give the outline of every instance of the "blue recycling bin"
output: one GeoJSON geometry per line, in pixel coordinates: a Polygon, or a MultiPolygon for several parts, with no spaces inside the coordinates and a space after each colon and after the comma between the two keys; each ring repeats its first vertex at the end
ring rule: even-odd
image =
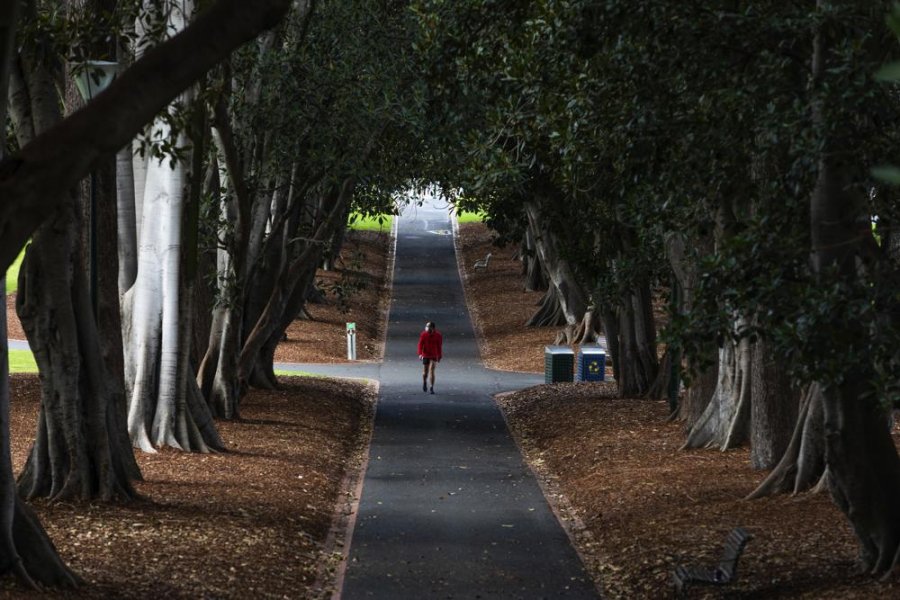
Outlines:
{"type": "Polygon", "coordinates": [[[584,346],[579,349],[577,361],[577,366],[576,381],[604,381],[605,375],[605,367],[606,353],[604,348],[597,346],[584,346]]]}

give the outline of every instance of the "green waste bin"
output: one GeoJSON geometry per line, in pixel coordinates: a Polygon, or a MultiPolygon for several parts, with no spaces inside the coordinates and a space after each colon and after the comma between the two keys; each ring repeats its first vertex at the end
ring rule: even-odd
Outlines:
{"type": "Polygon", "coordinates": [[[574,352],[570,347],[559,345],[545,346],[545,383],[566,382],[572,382],[574,371],[574,352]]]}

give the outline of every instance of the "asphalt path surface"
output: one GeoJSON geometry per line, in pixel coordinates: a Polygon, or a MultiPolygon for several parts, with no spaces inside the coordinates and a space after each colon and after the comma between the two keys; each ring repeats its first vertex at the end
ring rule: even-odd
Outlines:
{"type": "MultiPolygon", "coordinates": [[[[491,395],[542,383],[542,376],[494,371],[483,368],[459,277],[449,213],[444,206],[409,207],[398,221],[396,259],[384,362],[344,366],[302,365],[297,368],[327,375],[378,378],[380,393],[370,454],[343,582],[342,598],[597,598],[598,594],[568,538],[522,458],[491,395]],[[444,338],[444,358],[438,365],[434,396],[422,391],[422,366],[416,357],[417,338],[428,320],[435,321],[444,338]]],[[[542,352],[543,348],[523,348],[522,352],[542,352]]]]}

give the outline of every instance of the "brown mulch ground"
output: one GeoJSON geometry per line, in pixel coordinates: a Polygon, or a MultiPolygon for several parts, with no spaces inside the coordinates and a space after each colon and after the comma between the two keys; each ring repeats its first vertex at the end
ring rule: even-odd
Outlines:
{"type": "Polygon", "coordinates": [[[16,295],[14,293],[6,296],[7,314],[7,320],[8,338],[16,340],[26,340],[26,337],[16,313],[15,304],[16,295]]]}
{"type": "Polygon", "coordinates": [[[298,319],[287,329],[287,339],[279,345],[275,356],[276,362],[321,362],[328,363],[347,362],[346,322],[355,322],[357,329],[357,361],[379,361],[383,356],[386,319],[389,297],[388,280],[392,258],[392,236],[388,233],[365,231],[349,231],[340,258],[336,263],[336,269],[328,272],[319,270],[316,278],[319,288],[325,291],[326,303],[307,305],[312,320],[298,319]],[[339,300],[336,284],[343,286],[350,292],[347,302],[343,305],[339,300]]]}
{"type": "MultiPolygon", "coordinates": [[[[345,476],[358,473],[368,441],[376,387],[356,382],[307,378],[285,378],[283,391],[253,391],[242,401],[242,421],[217,423],[229,452],[203,455],[164,450],[154,455],[136,452],[145,481],[135,485],[145,500],[129,505],[31,502],[65,562],[87,582],[79,591],[53,594],[59,597],[122,598],[295,598],[327,597],[341,553],[340,544],[326,543],[342,496],[351,487],[345,476]]],[[[40,390],[36,375],[17,375],[12,382],[11,423],[14,469],[22,469],[36,426],[40,390]]],[[[16,597],[45,597],[48,593],[27,593],[8,577],[0,582],[0,593],[16,597]]]]}
{"type": "Polygon", "coordinates": [[[504,370],[531,372],[543,372],[543,347],[554,342],[558,327],[540,327],[524,328],[524,324],[537,309],[543,292],[526,292],[521,284],[521,261],[512,258],[517,248],[509,246],[500,249],[492,244],[494,237],[485,225],[478,223],[464,223],[459,225],[458,246],[464,266],[463,273],[467,283],[465,287],[470,310],[478,335],[482,358],[487,367],[504,370]],[[476,260],[482,259],[489,253],[493,253],[488,269],[475,272],[472,267],[476,260]],[[528,347],[531,351],[523,352],[528,347]]]}
{"type": "MultiPolygon", "coordinates": [[[[154,455],[136,452],[145,481],[135,484],[143,500],[130,505],[32,502],[41,520],[66,563],[87,582],[78,592],[31,593],[10,578],[0,579],[0,595],[6,597],[179,598],[330,598],[343,549],[345,520],[367,448],[377,390],[374,385],[340,380],[288,377],[280,391],[252,391],[242,402],[242,420],[217,424],[229,452],[203,455],[164,450],[154,455]]],[[[309,307],[314,320],[297,320],[288,331],[288,340],[276,355],[276,360],[294,362],[338,362],[346,359],[345,321],[357,322],[359,359],[378,359],[383,355],[384,316],[389,298],[387,279],[392,239],[389,234],[350,232],[335,272],[317,274],[322,282],[349,280],[364,283],[341,305],[333,292],[326,293],[326,302],[309,307]]],[[[11,384],[11,426],[14,470],[20,471],[33,439],[39,406],[40,385],[36,375],[14,375],[11,384]]],[[[25,339],[14,311],[14,295],[7,298],[10,338],[25,339]]]]}
{"type": "MultiPolygon", "coordinates": [[[[749,468],[749,450],[678,450],[685,438],[682,424],[668,422],[665,402],[615,398],[614,384],[558,384],[539,386],[497,399],[529,463],[543,481],[548,497],[558,508],[588,568],[608,598],[672,598],[671,573],[677,564],[710,565],[717,561],[726,533],[735,526],[744,526],[754,535],[740,563],[738,581],[724,590],[693,588],[690,597],[779,598],[900,598],[900,582],[880,583],[857,572],[856,543],[847,521],[826,494],[775,497],[756,501],[742,500],[766,474],[749,468]]],[[[468,296],[475,305],[485,339],[481,347],[488,364],[497,368],[519,368],[522,348],[534,348],[527,358],[531,370],[542,370],[542,349],[554,332],[525,331],[519,326],[534,309],[522,290],[517,263],[507,259],[513,250],[495,250],[488,272],[471,273],[471,264],[490,250],[487,229],[481,224],[461,226],[468,296]],[[475,242],[475,251],[465,246],[475,242]]],[[[895,440],[900,444],[900,429],[894,428],[895,440]]]]}

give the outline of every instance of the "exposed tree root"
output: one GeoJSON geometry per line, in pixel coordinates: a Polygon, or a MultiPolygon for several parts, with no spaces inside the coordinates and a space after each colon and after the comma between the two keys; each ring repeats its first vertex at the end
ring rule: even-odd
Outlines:
{"type": "Polygon", "coordinates": [[[563,329],[559,330],[556,335],[553,342],[554,345],[570,345],[574,344],[575,334],[575,327],[572,325],[566,325],[563,329]]]}
{"type": "Polygon", "coordinates": [[[600,325],[600,321],[598,312],[595,307],[589,307],[582,320],[572,333],[572,343],[579,344],[586,344],[595,343],[599,339],[600,325]]]}
{"type": "Polygon", "coordinates": [[[549,287],[539,304],[539,308],[525,324],[526,327],[560,326],[566,324],[565,315],[559,302],[556,291],[553,287],[549,287]]]}
{"type": "Polygon", "coordinates": [[[755,499],[782,493],[797,494],[813,488],[822,489],[827,478],[825,459],[823,409],[821,392],[817,383],[806,387],[801,399],[800,410],[794,432],[782,458],[771,472],[746,499],[755,499]]]}
{"type": "Polygon", "coordinates": [[[75,588],[82,582],[63,562],[37,517],[19,497],[14,478],[11,460],[8,373],[8,359],[6,310],[0,314],[0,384],[0,574],[12,573],[28,587],[37,590],[42,586],[75,588]]]}
{"type": "Polygon", "coordinates": [[[74,202],[38,230],[23,262],[16,308],[41,372],[42,400],[35,441],[19,480],[19,489],[25,498],[46,497],[52,500],[80,499],[131,500],[137,496],[129,481],[135,469],[130,444],[122,446],[124,425],[111,388],[109,371],[102,358],[98,334],[87,289],[87,278],[75,259],[74,226],[74,202]]]}
{"type": "Polygon", "coordinates": [[[711,401],[692,428],[682,449],[691,448],[715,447],[726,450],[744,443],[748,439],[750,420],[750,341],[745,338],[736,345],[728,339],[720,351],[719,369],[717,385],[711,401]]]}

